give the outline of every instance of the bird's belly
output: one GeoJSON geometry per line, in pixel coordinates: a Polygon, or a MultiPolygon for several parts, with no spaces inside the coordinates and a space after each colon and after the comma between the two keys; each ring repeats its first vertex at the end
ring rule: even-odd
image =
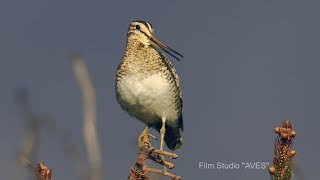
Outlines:
{"type": "Polygon", "coordinates": [[[159,74],[155,74],[142,79],[136,76],[131,76],[123,77],[117,84],[116,90],[118,95],[118,100],[123,109],[125,109],[130,115],[135,117],[140,120],[146,124],[151,125],[157,122],[161,121],[161,118],[165,118],[168,122],[178,120],[178,111],[175,107],[175,93],[172,84],[166,79],[159,74]]]}

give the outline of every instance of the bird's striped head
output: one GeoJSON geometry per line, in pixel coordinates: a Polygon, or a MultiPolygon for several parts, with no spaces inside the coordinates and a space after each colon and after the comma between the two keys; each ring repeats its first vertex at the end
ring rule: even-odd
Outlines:
{"type": "Polygon", "coordinates": [[[133,41],[137,41],[139,42],[146,47],[150,46],[155,48],[159,48],[161,49],[172,56],[178,60],[180,60],[176,55],[180,56],[182,58],[184,57],[179,53],[155,38],[154,33],[153,35],[154,30],[151,24],[145,21],[133,21],[129,26],[128,31],[127,38],[133,41]]]}

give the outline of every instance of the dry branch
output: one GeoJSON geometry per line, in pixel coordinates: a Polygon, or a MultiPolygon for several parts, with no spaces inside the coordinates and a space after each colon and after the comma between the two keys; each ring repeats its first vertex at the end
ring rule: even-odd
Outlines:
{"type": "Polygon", "coordinates": [[[48,168],[45,164],[41,162],[41,163],[38,164],[36,169],[34,170],[36,170],[36,174],[37,180],[50,180],[52,175],[52,170],[48,168]]]}
{"type": "Polygon", "coordinates": [[[91,174],[90,175],[90,180],[102,180],[102,161],[99,142],[97,133],[96,122],[96,99],[95,90],[91,79],[90,78],[88,70],[82,57],[77,56],[72,59],[72,65],[76,79],[81,90],[83,99],[83,110],[84,114],[83,129],[83,133],[89,160],[91,174]]]}
{"type": "Polygon", "coordinates": [[[151,145],[148,133],[140,138],[139,141],[139,146],[140,150],[139,151],[137,160],[133,168],[131,169],[130,170],[130,174],[128,178],[130,180],[149,180],[148,173],[155,173],[163,175],[175,180],[178,180],[182,178],[166,171],[152,168],[148,168],[145,164],[145,160],[149,159],[157,163],[167,167],[170,169],[174,168],[176,166],[172,163],[168,162],[164,160],[163,156],[167,156],[171,158],[172,159],[174,159],[178,157],[177,155],[169,152],[157,150],[153,147],[151,145]]]}

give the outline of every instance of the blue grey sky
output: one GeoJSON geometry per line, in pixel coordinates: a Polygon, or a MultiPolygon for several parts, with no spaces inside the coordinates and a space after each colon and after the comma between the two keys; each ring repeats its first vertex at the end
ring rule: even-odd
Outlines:
{"type": "Polygon", "coordinates": [[[45,162],[54,170],[53,179],[77,179],[76,174],[69,169],[72,164],[70,158],[64,152],[61,142],[61,132],[69,132],[70,137],[84,158],[86,157],[82,134],[82,110],[80,92],[74,78],[69,60],[70,55],[74,52],[80,52],[84,55],[97,91],[98,111],[98,129],[103,153],[104,173],[106,179],[126,179],[130,168],[135,162],[137,150],[136,139],[144,127],[142,123],[133,119],[121,109],[116,100],[114,90],[115,73],[125,48],[127,27],[132,20],[148,20],[154,27],[156,37],[184,55],[183,61],[179,62],[170,57],[181,78],[184,96],[184,147],[177,152],[176,168],[172,172],[186,179],[270,179],[267,170],[250,170],[242,168],[238,170],[203,170],[198,168],[198,162],[271,162],[273,156],[274,136],[273,128],[289,118],[298,134],[293,147],[297,150],[296,158],[306,178],[311,180],[319,178],[318,168],[320,147],[318,137],[320,110],[320,60],[319,47],[320,37],[319,8],[320,2],[315,0],[279,0],[263,1],[259,0],[161,1],[138,0],[134,1],[34,0],[25,1],[0,0],[0,120],[0,179],[13,179],[15,158],[26,133],[26,122],[21,117],[14,100],[15,88],[26,87],[30,93],[34,113],[49,115],[56,126],[51,130],[41,130],[39,137],[39,149],[38,159],[45,162]]]}

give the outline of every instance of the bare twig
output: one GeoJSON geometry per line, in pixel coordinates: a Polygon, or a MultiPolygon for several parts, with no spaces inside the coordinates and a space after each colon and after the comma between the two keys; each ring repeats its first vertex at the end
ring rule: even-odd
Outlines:
{"type": "Polygon", "coordinates": [[[281,127],[276,127],[275,129],[275,133],[279,135],[278,136],[275,141],[274,157],[273,161],[273,165],[269,168],[269,172],[271,175],[271,179],[274,180],[290,180],[292,176],[292,159],[296,153],[296,151],[291,149],[294,137],[296,136],[296,132],[293,129],[291,124],[289,120],[287,120],[283,122],[283,126],[281,127]]]}
{"type": "Polygon", "coordinates": [[[146,171],[149,172],[150,172],[163,175],[168,177],[174,180],[179,180],[182,178],[180,177],[175,175],[163,170],[152,168],[146,168],[146,171]]]}
{"type": "Polygon", "coordinates": [[[45,164],[41,162],[41,163],[38,164],[35,172],[36,174],[37,180],[49,180],[51,179],[52,171],[52,170],[48,168],[45,164]]]}
{"type": "Polygon", "coordinates": [[[172,163],[168,162],[164,160],[163,155],[170,157],[172,159],[179,157],[175,154],[163,151],[157,150],[153,147],[151,145],[148,134],[143,135],[140,140],[139,138],[139,145],[140,149],[138,155],[137,161],[132,169],[130,169],[130,174],[128,178],[130,180],[147,180],[151,179],[147,176],[149,172],[150,172],[163,175],[175,180],[181,179],[181,177],[179,176],[174,175],[163,170],[156,169],[152,168],[148,168],[145,164],[145,160],[149,159],[157,163],[165,166],[171,169],[175,167],[176,166],[172,163]]]}
{"type": "Polygon", "coordinates": [[[169,158],[174,159],[178,158],[177,154],[172,153],[165,151],[158,150],[154,150],[156,154],[157,153],[165,156],[171,157],[169,158]]]}
{"type": "Polygon", "coordinates": [[[76,79],[81,90],[83,99],[83,110],[84,114],[83,129],[83,133],[87,152],[89,157],[90,171],[91,169],[90,180],[102,180],[102,161],[99,142],[97,133],[96,122],[96,99],[95,90],[92,82],[90,78],[88,70],[82,57],[77,56],[72,59],[72,65],[76,79]]]}

